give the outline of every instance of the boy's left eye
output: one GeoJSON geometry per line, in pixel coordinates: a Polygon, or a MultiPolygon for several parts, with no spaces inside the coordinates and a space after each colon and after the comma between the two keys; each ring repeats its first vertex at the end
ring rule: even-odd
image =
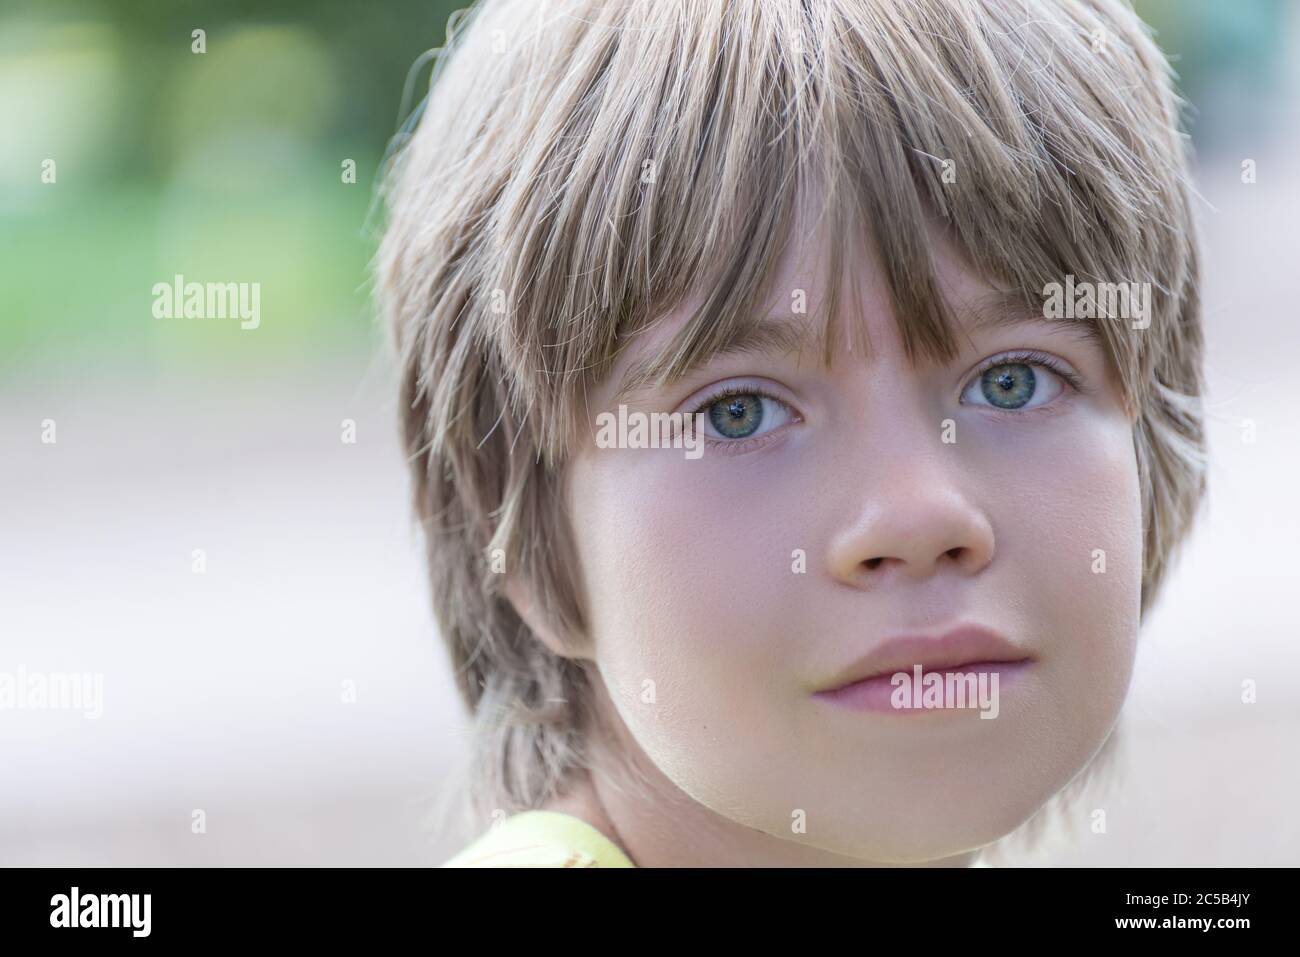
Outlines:
{"type": "Polygon", "coordinates": [[[1004,410],[1015,411],[1044,405],[1056,398],[1065,387],[1064,379],[1048,366],[1040,363],[1017,361],[1003,361],[988,367],[975,377],[963,393],[961,401],[966,404],[989,406],[1004,410]]]}

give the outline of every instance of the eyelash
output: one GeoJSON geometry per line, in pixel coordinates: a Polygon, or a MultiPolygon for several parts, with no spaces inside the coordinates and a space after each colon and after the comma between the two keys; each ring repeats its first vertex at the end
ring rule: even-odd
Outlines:
{"type": "MultiPolygon", "coordinates": [[[[999,354],[983,361],[964,382],[958,395],[964,395],[968,388],[981,376],[990,369],[998,366],[1012,364],[1036,364],[1047,368],[1060,377],[1070,388],[1079,393],[1085,394],[1089,392],[1080,375],[1066,368],[1060,360],[1050,354],[1034,350],[1018,350],[1012,352],[999,354]]],[[[1049,405],[1023,411],[1006,409],[996,409],[1000,413],[1023,416],[1050,407],[1049,405]]]]}

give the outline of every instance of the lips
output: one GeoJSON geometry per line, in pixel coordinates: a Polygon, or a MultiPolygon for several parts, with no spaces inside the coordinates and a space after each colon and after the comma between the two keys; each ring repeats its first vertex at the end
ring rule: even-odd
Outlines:
{"type": "Polygon", "coordinates": [[[861,682],[890,676],[899,672],[911,673],[918,664],[924,672],[953,672],[971,670],[986,670],[998,664],[1028,664],[1034,657],[1025,649],[1017,646],[995,631],[977,625],[965,625],[939,635],[904,635],[889,639],[864,656],[852,662],[818,691],[818,695],[832,695],[861,682]]]}

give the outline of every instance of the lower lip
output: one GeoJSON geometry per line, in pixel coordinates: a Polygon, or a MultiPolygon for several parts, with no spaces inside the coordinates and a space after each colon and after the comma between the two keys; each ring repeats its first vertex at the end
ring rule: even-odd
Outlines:
{"type": "MultiPolygon", "coordinates": [[[[954,668],[922,670],[923,682],[928,682],[927,676],[931,674],[948,675],[976,675],[976,682],[973,689],[967,684],[966,704],[959,708],[960,701],[948,700],[946,684],[939,686],[938,693],[945,707],[914,707],[912,703],[915,670],[905,671],[909,681],[901,686],[906,693],[903,707],[895,707],[894,698],[900,687],[894,683],[894,674],[873,677],[835,690],[814,693],[815,697],[852,710],[903,715],[970,710],[981,710],[979,675],[987,674],[991,677],[983,679],[985,692],[992,695],[991,675],[997,673],[997,694],[1016,683],[1032,664],[1030,659],[1014,662],[985,662],[965,664],[954,668]]],[[[924,683],[914,692],[921,697],[926,687],[924,683]]]]}

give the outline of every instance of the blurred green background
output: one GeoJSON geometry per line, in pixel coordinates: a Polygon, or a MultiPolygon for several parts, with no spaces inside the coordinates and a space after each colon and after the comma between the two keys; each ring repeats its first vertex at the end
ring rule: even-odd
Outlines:
{"type": "MultiPolygon", "coordinates": [[[[0,240],[4,298],[0,319],[0,374],[65,378],[97,373],[192,375],[226,363],[232,375],[269,363],[278,367],[372,346],[376,342],[367,265],[374,248],[373,187],[384,149],[398,126],[404,83],[423,52],[442,45],[448,16],[462,4],[424,1],[276,3],[143,0],[131,3],[7,3],[0,17],[0,240]],[[260,282],[262,321],[255,334],[232,321],[190,322],[152,319],[152,285],[180,273],[189,281],[260,282]],[[206,30],[206,53],[192,53],[192,30],[206,30]],[[56,183],[42,183],[42,163],[55,160],[56,183]],[[341,181],[345,160],[355,161],[356,183],[341,181]]],[[[1183,91],[1197,107],[1188,119],[1201,146],[1247,134],[1278,114],[1265,91],[1278,88],[1284,21],[1294,12],[1284,0],[1144,0],[1138,6],[1179,68],[1183,91]]],[[[427,62],[413,80],[413,107],[428,86],[427,62]]]]}
{"type": "MultiPolygon", "coordinates": [[[[442,44],[444,25],[457,5],[449,2],[204,3],[147,1],[131,3],[6,3],[0,17],[0,256],[5,301],[0,316],[0,374],[23,371],[74,375],[116,367],[136,375],[164,367],[173,375],[225,363],[309,363],[325,354],[367,346],[373,341],[367,265],[374,243],[367,221],[378,164],[397,124],[404,82],[422,52],[442,44]],[[260,282],[262,322],[258,330],[241,330],[237,321],[184,322],[153,319],[151,286],[178,273],[193,281],[260,282]],[[206,54],[192,53],[192,30],[206,30],[206,54]],[[54,159],[55,183],[42,183],[42,163],[54,159]],[[344,161],[355,161],[355,184],[343,182],[344,161]]],[[[430,75],[425,66],[416,85],[417,101],[430,75]]]]}

